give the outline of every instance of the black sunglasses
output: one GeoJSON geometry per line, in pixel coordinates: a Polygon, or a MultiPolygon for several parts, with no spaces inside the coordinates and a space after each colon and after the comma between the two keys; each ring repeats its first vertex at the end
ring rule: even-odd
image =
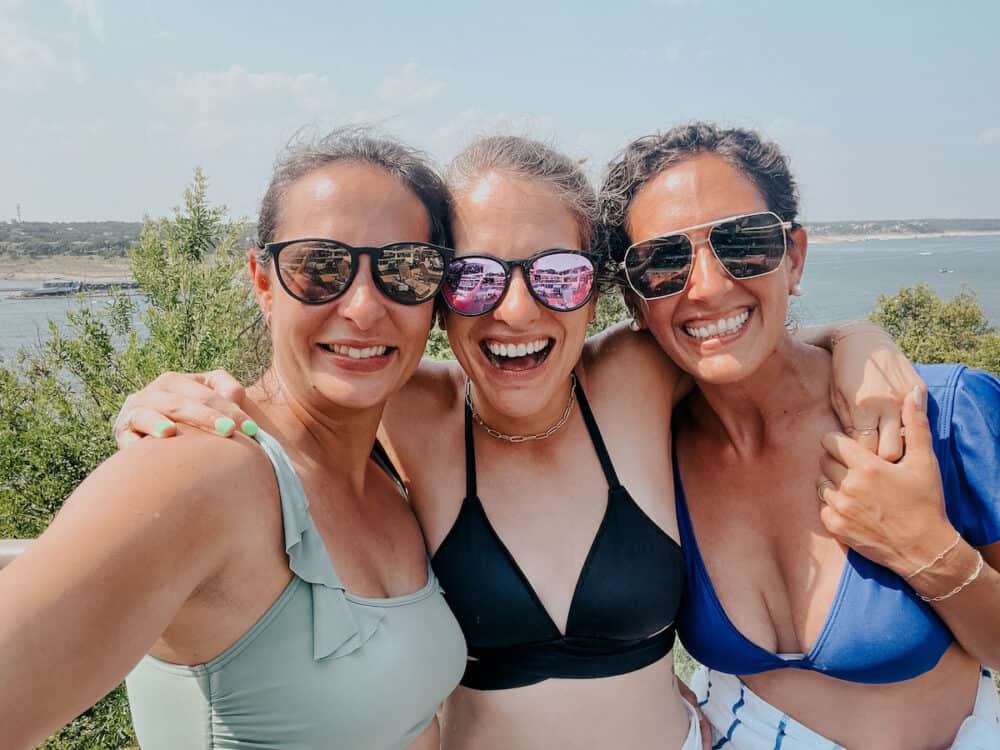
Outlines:
{"type": "Polygon", "coordinates": [[[465,255],[453,258],[447,263],[442,288],[443,299],[451,310],[463,316],[478,316],[488,313],[499,305],[509,289],[513,268],[520,267],[530,293],[544,307],[560,312],[568,312],[582,307],[592,296],[596,272],[601,258],[598,254],[578,250],[548,249],[535,254],[526,259],[506,260],[487,255],[465,255]]]}
{"type": "Polygon", "coordinates": [[[708,241],[713,253],[727,273],[734,279],[747,279],[771,273],[779,268],[787,249],[787,231],[796,226],[791,222],[785,222],[778,215],[768,211],[724,218],[635,243],[626,249],[621,269],[629,286],[643,299],[654,300],[678,294],[685,289],[690,278],[696,242],[688,234],[693,231],[709,228],[708,241]]]}
{"type": "Polygon", "coordinates": [[[287,241],[257,244],[274,259],[279,282],[289,295],[306,304],[323,304],[336,298],[346,291],[356,276],[362,255],[370,256],[373,278],[380,291],[392,301],[408,305],[420,304],[431,299],[440,289],[446,264],[453,254],[449,249],[422,242],[398,242],[379,247],[354,247],[332,239],[304,238],[287,241]]]}

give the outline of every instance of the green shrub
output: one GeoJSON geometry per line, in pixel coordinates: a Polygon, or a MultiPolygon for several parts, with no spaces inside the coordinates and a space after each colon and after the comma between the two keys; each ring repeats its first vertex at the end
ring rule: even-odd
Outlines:
{"type": "MultiPolygon", "coordinates": [[[[130,268],[144,298],[140,306],[124,293],[114,294],[104,306],[95,310],[81,305],[67,315],[67,324],[60,329],[51,323],[49,337],[37,350],[22,352],[11,366],[0,366],[0,538],[31,538],[41,533],[72,490],[115,449],[109,425],[126,397],[165,370],[197,371],[223,367],[246,382],[255,380],[267,358],[257,309],[245,280],[244,223],[226,221],[224,209],[207,203],[205,177],[197,169],[182,205],[170,219],[145,220],[138,244],[130,250],[130,268]]],[[[123,686],[117,689],[42,746],[52,750],[110,749],[135,746],[123,686]]]]}
{"type": "Polygon", "coordinates": [[[942,300],[926,283],[914,287],[903,288],[895,295],[880,295],[870,319],[883,327],[889,332],[912,361],[926,363],[956,362],[1000,374],[1000,337],[995,326],[991,325],[978,302],[975,292],[965,289],[948,301],[942,300]]]}

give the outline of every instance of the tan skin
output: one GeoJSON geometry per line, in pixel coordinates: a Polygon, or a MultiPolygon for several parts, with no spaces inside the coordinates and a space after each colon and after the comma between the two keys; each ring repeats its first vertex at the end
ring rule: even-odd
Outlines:
{"type": "MultiPolygon", "coordinates": [[[[48,530],[0,576],[0,673],[19,677],[0,681],[0,744],[5,748],[30,748],[114,687],[146,652],[173,663],[199,664],[220,654],[250,628],[276,599],[290,580],[276,483],[270,462],[251,440],[215,441],[199,430],[186,430],[179,441],[143,441],[107,460],[74,492],[48,530]]],[[[333,563],[349,591],[368,597],[391,597],[416,591],[426,584],[426,553],[416,520],[393,482],[368,459],[386,398],[406,381],[419,361],[432,314],[431,304],[409,307],[390,302],[377,291],[366,264],[348,292],[330,305],[308,308],[278,289],[271,267],[250,263],[259,302],[273,323],[274,363],[262,382],[249,390],[245,408],[263,428],[278,438],[292,458],[310,500],[310,509],[333,563]],[[387,365],[378,373],[360,376],[334,364],[315,344],[347,340],[377,341],[397,348],[387,365]]],[[[374,167],[339,162],[305,176],[290,187],[276,240],[335,234],[350,244],[376,246],[402,239],[429,239],[429,218],[420,201],[396,179],[374,167]]],[[[440,746],[435,723],[410,747],[425,750],[440,746]]]]}
{"type": "MultiPolygon", "coordinates": [[[[669,535],[677,537],[670,466],[669,416],[680,391],[678,372],[648,335],[637,335],[621,326],[583,343],[594,303],[576,312],[556,314],[535,303],[517,270],[506,298],[492,313],[478,318],[447,317],[448,334],[460,363],[425,362],[399,396],[390,401],[383,418],[384,437],[405,476],[430,552],[435,551],[455,521],[465,489],[463,414],[465,371],[472,373],[476,407],[490,426],[515,435],[543,431],[561,416],[569,391],[569,371],[576,367],[620,477],[642,510],[669,535]],[[556,342],[539,371],[515,376],[494,372],[480,349],[482,341],[527,342],[543,337],[556,342]]],[[[607,486],[579,413],[576,409],[567,424],[548,440],[515,446],[476,431],[478,489],[491,522],[525,572],[555,623],[564,629],[576,581],[606,506],[607,486]]],[[[446,748],[618,748],[679,747],[688,731],[689,718],[675,687],[671,659],[625,675],[587,680],[548,680],[531,686],[501,691],[456,690],[444,709],[443,743],[446,748]]],[[[454,226],[457,253],[483,252],[510,259],[523,258],[552,247],[581,248],[580,231],[572,215],[546,187],[506,175],[486,174],[456,196],[454,226]]],[[[174,417],[198,415],[197,422],[211,424],[221,409],[240,422],[246,415],[217,399],[199,403],[201,386],[183,378],[177,391],[188,399],[180,403],[155,382],[138,400],[133,427],[141,428],[153,405],[174,417]]]]}
{"type": "MultiPolygon", "coordinates": [[[[518,270],[505,300],[492,313],[476,318],[447,317],[449,339],[462,366],[426,364],[385,415],[384,426],[409,482],[415,509],[432,553],[453,525],[465,493],[464,444],[464,370],[472,375],[474,404],[487,423],[502,431],[525,434],[541,431],[560,417],[569,393],[568,371],[575,366],[622,482],[649,517],[672,537],[677,537],[669,464],[661,459],[671,450],[666,425],[678,385],[677,371],[664,367],[662,357],[645,337],[613,335],[590,341],[580,355],[594,303],[572,313],[553,313],[533,300],[518,270]],[[481,341],[528,342],[541,337],[556,340],[546,362],[526,377],[496,372],[480,349],[481,341]],[[634,386],[661,398],[622,400],[620,384],[629,371],[642,374],[634,386]]],[[[607,505],[607,485],[578,408],[566,425],[550,439],[520,446],[491,438],[481,429],[475,436],[478,490],[491,523],[528,577],[553,620],[563,631],[577,579],[607,505]]],[[[679,747],[688,731],[689,718],[676,689],[671,660],[667,658],[638,671],[614,677],[582,680],[551,679],[526,687],[497,691],[480,691],[459,687],[446,703],[443,718],[443,745],[448,748],[618,748],[679,747]]],[[[547,188],[492,173],[455,197],[454,232],[457,253],[481,252],[509,259],[524,258],[546,248],[580,248],[579,229],[572,215],[547,188]]]]}
{"type": "MultiPolygon", "coordinates": [[[[684,293],[643,305],[644,319],[665,351],[696,380],[698,390],[681,405],[675,425],[685,491],[700,550],[723,607],[737,630],[764,649],[778,653],[807,653],[821,632],[835,595],[849,546],[905,576],[952,542],[956,534],[944,518],[939,479],[923,414],[910,398],[902,411],[907,430],[907,454],[897,465],[878,459],[837,432],[839,426],[827,395],[831,374],[829,354],[789,338],[783,327],[789,289],[801,278],[807,242],[803,229],[792,232],[794,245],[778,273],[738,282],[727,276],[705,243],[699,242],[693,274],[684,293]],[[718,346],[699,346],[684,328],[743,309],[752,309],[750,320],[737,337],[718,346]],[[828,505],[817,501],[817,478],[824,472],[837,486],[824,492],[828,505]]],[[[878,685],[857,684],[806,671],[787,669],[740,677],[754,692],[810,728],[846,747],[885,750],[903,747],[920,750],[947,747],[974,703],[980,662],[996,665],[1000,636],[995,625],[1000,598],[995,568],[1000,559],[1000,543],[982,550],[989,564],[981,579],[953,599],[935,606],[957,639],[933,670],[906,682],[878,685]]],[[[755,185],[718,156],[701,154],[663,172],[640,189],[629,210],[627,229],[634,239],[652,237],[719,218],[768,209],[755,185]]],[[[976,563],[975,553],[964,543],[933,575],[911,581],[925,595],[943,594],[970,574],[976,563]]]]}

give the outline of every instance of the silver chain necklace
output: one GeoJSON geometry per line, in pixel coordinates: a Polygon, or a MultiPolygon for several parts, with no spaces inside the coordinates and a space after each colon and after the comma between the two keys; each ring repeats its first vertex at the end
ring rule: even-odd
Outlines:
{"type": "Polygon", "coordinates": [[[570,372],[571,386],[569,398],[563,413],[559,419],[543,432],[530,435],[510,435],[501,432],[489,426],[478,413],[472,401],[471,386],[471,381],[466,380],[465,399],[473,418],[479,426],[483,428],[491,437],[513,443],[520,443],[538,440],[543,440],[549,438],[564,426],[570,417],[575,401],[575,395],[577,380],[574,372],[570,372]]]}

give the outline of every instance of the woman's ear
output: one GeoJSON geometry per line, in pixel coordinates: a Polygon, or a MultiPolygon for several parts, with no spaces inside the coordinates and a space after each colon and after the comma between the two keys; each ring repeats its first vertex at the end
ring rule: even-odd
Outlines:
{"type": "Polygon", "coordinates": [[[270,312],[273,301],[273,293],[270,274],[270,264],[261,264],[255,249],[250,249],[248,253],[249,268],[254,291],[262,314],[266,320],[270,320],[270,312]]]}
{"type": "Polygon", "coordinates": [[[786,257],[788,276],[788,293],[793,295],[798,288],[804,271],[804,265],[807,253],[808,241],[807,233],[804,227],[797,225],[788,234],[788,245],[786,253],[786,257]]]}
{"type": "Polygon", "coordinates": [[[632,289],[622,289],[623,301],[631,316],[630,328],[634,331],[638,331],[647,328],[644,313],[645,308],[644,303],[645,301],[638,297],[632,289]]]}

